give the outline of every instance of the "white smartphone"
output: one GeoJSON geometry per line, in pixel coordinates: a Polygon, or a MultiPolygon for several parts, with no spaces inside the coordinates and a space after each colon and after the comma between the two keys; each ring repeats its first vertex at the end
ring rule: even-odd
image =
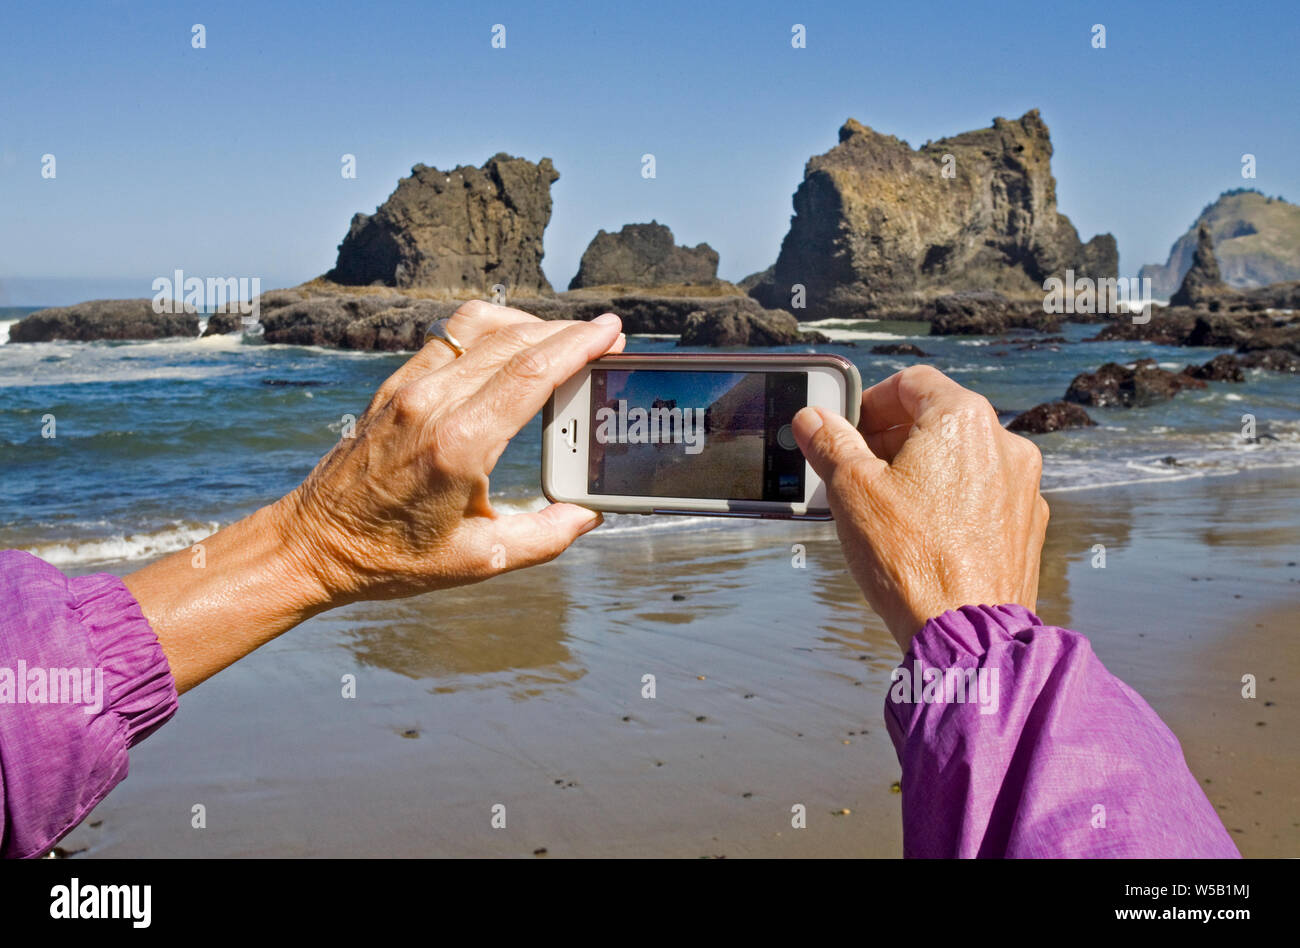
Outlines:
{"type": "Polygon", "coordinates": [[[800,452],[790,427],[794,415],[808,404],[841,414],[857,425],[862,383],[856,367],[846,358],[829,354],[669,354],[611,355],[597,360],[556,390],[543,412],[542,489],[548,499],[608,512],[831,520],[824,486],[800,452]]]}

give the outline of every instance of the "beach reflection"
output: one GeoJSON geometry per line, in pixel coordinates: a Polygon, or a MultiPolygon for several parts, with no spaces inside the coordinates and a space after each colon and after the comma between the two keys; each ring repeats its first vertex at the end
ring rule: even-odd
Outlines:
{"type": "Polygon", "coordinates": [[[1052,510],[1041,559],[1038,607],[1037,612],[1044,622],[1063,628],[1075,628],[1075,603],[1070,593],[1069,569],[1106,569],[1126,566],[1121,555],[1131,544],[1135,515],[1134,498],[1122,490],[1051,493],[1045,496],[1052,510]],[[1105,566],[1093,566],[1094,562],[1105,566]]]}
{"type": "Polygon", "coordinates": [[[435,694],[472,688],[507,687],[516,698],[534,697],[552,686],[571,683],[582,678],[586,671],[565,642],[571,605],[565,568],[558,563],[505,575],[477,585],[440,591],[411,599],[358,605],[330,617],[344,646],[361,666],[386,669],[411,678],[430,680],[435,694]]]}

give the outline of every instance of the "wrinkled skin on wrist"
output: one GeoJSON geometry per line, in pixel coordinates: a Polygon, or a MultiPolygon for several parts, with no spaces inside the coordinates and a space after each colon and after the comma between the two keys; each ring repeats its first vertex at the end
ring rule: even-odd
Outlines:
{"type": "Polygon", "coordinates": [[[883,618],[903,651],[928,619],[964,605],[1020,604],[1035,610],[1041,550],[1050,510],[1039,492],[1042,458],[1035,444],[1002,428],[990,403],[927,365],[907,369],[871,387],[863,395],[860,425],[855,429],[842,416],[805,407],[794,419],[795,437],[812,467],[827,484],[828,497],[847,564],[870,605],[883,618]]]}

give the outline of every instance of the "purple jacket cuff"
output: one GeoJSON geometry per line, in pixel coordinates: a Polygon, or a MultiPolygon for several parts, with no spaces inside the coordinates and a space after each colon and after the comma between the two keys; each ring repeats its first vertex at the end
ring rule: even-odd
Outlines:
{"type": "Polygon", "coordinates": [[[1043,624],[1032,612],[1019,605],[966,606],[931,619],[916,636],[893,678],[885,704],[885,721],[902,765],[904,855],[916,857],[1237,857],[1237,849],[1185,762],[1178,740],[1138,694],[1106,670],[1083,635],[1043,624]]]}
{"type": "Polygon", "coordinates": [[[0,695],[0,856],[17,857],[40,856],[71,830],[128,774],[128,750],[163,724],[175,711],[179,700],[169,667],[155,634],[121,579],[105,573],[71,579],[40,559],[20,551],[2,551],[0,559],[0,695]]]}

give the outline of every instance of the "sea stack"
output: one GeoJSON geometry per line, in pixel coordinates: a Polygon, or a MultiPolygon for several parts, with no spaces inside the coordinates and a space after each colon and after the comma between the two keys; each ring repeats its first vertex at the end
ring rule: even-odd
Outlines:
{"type": "Polygon", "coordinates": [[[1197,230],[1197,241],[1191,264],[1179,288],[1170,298],[1170,306],[1194,306],[1226,291],[1227,287],[1222,280],[1215,255],[1209,227],[1205,221],[1201,221],[1197,230]]]}
{"type": "Polygon", "coordinates": [[[567,288],[572,290],[604,285],[619,285],[645,287],[668,285],[711,285],[717,282],[718,253],[705,242],[693,248],[675,245],[672,231],[666,226],[653,220],[647,224],[626,224],[617,234],[600,230],[590,243],[582,256],[579,269],[567,288]]]}
{"type": "Polygon", "coordinates": [[[1016,120],[995,119],[991,127],[932,142],[918,149],[849,118],[839,132],[839,145],[809,161],[793,200],[795,213],[772,271],[757,277],[749,292],[767,307],[791,307],[796,285],[804,287],[804,307],[793,310],[803,320],[904,307],[953,291],[995,291],[1013,299],[1042,298],[1044,279],[1072,268],[1076,277],[1116,277],[1119,259],[1114,237],[1104,233],[1083,244],[1070,220],[1057,210],[1050,132],[1035,109],[1016,120]]]}
{"type": "Polygon", "coordinates": [[[405,289],[418,288],[462,294],[491,295],[493,285],[502,285],[512,294],[552,294],[552,289],[542,271],[543,234],[552,212],[551,185],[559,176],[548,157],[537,163],[498,152],[480,168],[462,166],[446,172],[418,163],[409,177],[400,180],[395,191],[372,215],[356,214],[340,246],[336,264],[326,277],[344,285],[380,285],[405,289]]]}

